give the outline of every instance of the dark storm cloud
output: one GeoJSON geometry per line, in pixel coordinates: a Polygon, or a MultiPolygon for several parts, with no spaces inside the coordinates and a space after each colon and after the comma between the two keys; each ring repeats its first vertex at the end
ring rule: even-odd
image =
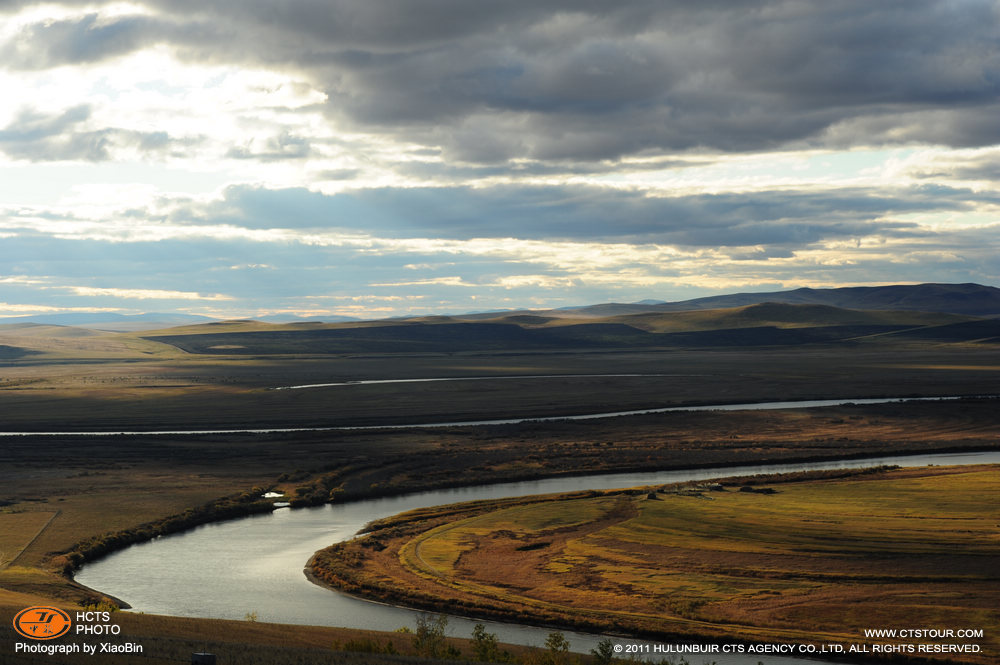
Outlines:
{"type": "Polygon", "coordinates": [[[447,158],[494,164],[520,158],[591,161],[698,148],[726,151],[745,151],[796,146],[932,142],[964,147],[1000,142],[1000,70],[998,10],[995,2],[918,0],[814,2],[655,2],[643,0],[580,3],[560,0],[508,1],[302,0],[279,3],[261,0],[144,0],[158,15],[114,18],[103,23],[92,16],[29,27],[11,48],[17,62],[40,66],[108,58],[153,42],[171,43],[180,57],[193,61],[252,63],[299,72],[328,95],[327,114],[356,128],[444,149],[447,158]]]}
{"type": "Polygon", "coordinates": [[[998,203],[1000,198],[992,194],[933,186],[891,190],[845,188],[818,192],[796,190],[661,197],[637,191],[587,186],[531,186],[511,185],[486,188],[459,187],[369,189],[326,195],[299,188],[276,190],[246,186],[229,187],[223,199],[209,204],[176,204],[170,220],[178,223],[223,224],[253,229],[275,228],[364,231],[376,237],[466,239],[477,238],[513,238],[533,240],[653,243],[687,247],[724,247],[767,246],[776,256],[823,241],[877,236],[897,238],[920,237],[926,232],[913,223],[894,221],[892,216],[916,212],[959,211],[971,209],[973,202],[998,203]]]}
{"type": "Polygon", "coordinates": [[[27,27],[1,49],[0,54],[8,67],[31,69],[39,69],[63,65],[95,62],[133,51],[143,46],[147,46],[165,36],[160,23],[145,17],[124,17],[102,22],[98,14],[93,13],[77,19],[45,22],[27,27]]]}
{"type": "Polygon", "coordinates": [[[166,132],[141,132],[117,128],[87,129],[87,122],[92,115],[89,105],[79,105],[60,113],[48,114],[29,109],[22,110],[9,125],[0,131],[0,150],[13,158],[34,161],[82,160],[96,162],[112,159],[112,151],[117,148],[130,147],[145,152],[164,151],[172,141],[166,132]]]}

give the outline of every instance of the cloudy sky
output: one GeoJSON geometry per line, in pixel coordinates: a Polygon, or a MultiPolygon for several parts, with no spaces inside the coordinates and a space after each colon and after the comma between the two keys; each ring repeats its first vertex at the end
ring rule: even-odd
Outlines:
{"type": "Polygon", "coordinates": [[[986,0],[691,1],[635,0],[156,0],[35,3],[0,1],[0,316],[69,311],[182,312],[228,317],[281,313],[367,317],[696,297],[727,292],[927,282],[1000,282],[1000,3],[986,0]]]}

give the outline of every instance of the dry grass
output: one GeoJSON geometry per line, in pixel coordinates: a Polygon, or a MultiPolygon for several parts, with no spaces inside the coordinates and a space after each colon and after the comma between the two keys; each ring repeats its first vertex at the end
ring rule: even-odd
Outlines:
{"type": "MultiPolygon", "coordinates": [[[[55,328],[18,333],[6,328],[0,344],[36,352],[8,361],[0,378],[0,403],[5,429],[61,430],[312,426],[469,419],[635,409],[683,403],[902,394],[998,393],[996,376],[982,368],[1000,366],[1000,348],[934,344],[894,347],[891,355],[883,347],[697,350],[534,353],[473,353],[371,356],[194,357],[136,334],[95,335],[55,328]],[[616,376],[363,386],[297,391],[268,390],[277,386],[350,380],[455,376],[634,374],[662,376],[616,376]]],[[[957,404],[896,405],[771,413],[676,413],[616,420],[373,432],[333,432],[259,436],[77,438],[61,437],[4,439],[0,448],[0,485],[11,510],[59,514],[32,542],[34,522],[0,524],[1,551],[31,544],[17,562],[0,574],[0,599],[11,593],[71,605],[95,597],[52,572],[62,553],[79,541],[180,513],[223,496],[277,483],[289,491],[330,477],[346,498],[442,486],[586,472],[685,467],[945,449],[996,449],[1000,415],[994,401],[957,404]]],[[[237,322],[170,333],[269,330],[282,327],[237,322]]],[[[569,558],[550,564],[567,576],[575,563],[569,558]]]]}
{"type": "Polygon", "coordinates": [[[0,511],[0,571],[13,562],[21,553],[40,533],[57,514],[54,512],[33,511],[29,512],[8,512],[0,511]]]}
{"type": "MultiPolygon", "coordinates": [[[[1000,347],[924,344],[902,345],[861,344],[845,348],[808,345],[794,348],[629,350],[619,349],[596,352],[521,353],[505,350],[499,353],[353,354],[335,356],[283,354],[275,357],[197,356],[131,333],[82,336],[13,334],[0,328],[0,343],[34,352],[9,364],[0,378],[0,400],[6,429],[98,429],[116,427],[149,428],[325,425],[525,417],[660,407],[673,404],[732,402],[917,394],[985,394],[1000,391],[994,375],[980,368],[1000,365],[1000,347]],[[372,379],[437,377],[543,375],[570,375],[563,379],[523,379],[494,382],[358,385],[298,391],[274,391],[267,388],[301,384],[372,379]]],[[[256,323],[170,329],[171,334],[281,329],[256,323]]]]}
{"type": "Polygon", "coordinates": [[[731,491],[678,494],[601,496],[504,507],[483,513],[478,505],[468,517],[427,518],[373,533],[380,547],[366,547],[363,540],[332,554],[333,565],[355,591],[437,606],[447,603],[492,615],[522,616],[549,623],[575,622],[594,628],[664,635],[680,633],[755,640],[861,642],[864,628],[897,627],[979,628],[985,630],[983,658],[970,657],[967,662],[986,662],[1000,654],[1000,578],[995,565],[1000,556],[996,504],[988,499],[1000,492],[1000,467],[910,469],[841,479],[781,484],[776,494],[731,491]],[[338,568],[337,558],[363,568],[338,568]]]}

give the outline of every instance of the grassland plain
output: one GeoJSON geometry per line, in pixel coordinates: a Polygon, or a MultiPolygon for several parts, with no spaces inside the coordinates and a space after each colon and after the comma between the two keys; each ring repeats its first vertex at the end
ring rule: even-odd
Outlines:
{"type": "Polygon", "coordinates": [[[722,487],[664,487],[467,504],[415,511],[370,525],[368,535],[317,553],[312,570],[318,578],[361,595],[432,608],[450,607],[485,616],[526,619],[543,624],[652,636],[806,643],[865,643],[864,629],[889,627],[966,628],[983,629],[982,653],[949,657],[956,662],[993,663],[1000,654],[1000,544],[997,503],[987,499],[1000,493],[1000,467],[951,467],[810,474],[773,478],[764,492],[759,478],[724,481],[722,487]]]}
{"type": "MultiPolygon", "coordinates": [[[[997,449],[1000,420],[996,399],[972,399],[958,402],[843,407],[755,413],[674,413],[582,422],[531,422],[505,426],[254,434],[14,437],[0,439],[0,510],[11,519],[2,544],[9,565],[0,571],[0,598],[14,598],[4,608],[24,607],[21,598],[40,598],[70,607],[103,599],[64,577],[65,564],[136,536],[233,514],[225,507],[263,487],[283,490],[300,503],[344,500],[446,486],[592,472],[680,468],[931,451],[997,449]]],[[[842,343],[779,347],[510,349],[448,352],[318,354],[290,348],[275,354],[193,354],[135,333],[111,334],[52,327],[45,330],[0,327],[0,344],[7,349],[0,362],[0,422],[4,431],[333,426],[537,416],[635,409],[684,404],[899,395],[1000,394],[1000,346],[970,339],[889,341],[886,334],[842,343]],[[275,387],[339,381],[466,376],[521,377],[502,381],[358,385],[278,392],[275,387]],[[549,374],[562,378],[530,379],[525,376],[549,374]]],[[[810,325],[808,317],[758,310],[682,317],[671,323],[648,317],[639,323],[655,333],[731,327],[740,317],[786,327],[810,325]]],[[[831,313],[827,325],[952,325],[943,319],[853,318],[831,313]]],[[[234,322],[169,331],[196,336],[209,331],[236,333],[297,328],[234,322]]]]}
{"type": "Polygon", "coordinates": [[[11,350],[0,375],[0,397],[4,428],[34,431],[105,429],[173,429],[369,425],[563,415],[687,404],[906,395],[967,395],[1000,393],[997,376],[1000,368],[1000,331],[965,329],[966,325],[995,325],[989,320],[911,312],[863,312],[823,307],[772,304],[704,312],[654,313],[597,319],[507,316],[475,323],[437,316],[426,321],[275,325],[252,322],[227,322],[140,333],[110,334],[51,326],[0,326],[0,344],[11,350]],[[383,379],[484,376],[520,377],[500,382],[354,385],[291,391],[273,390],[282,386],[383,379]],[[668,343],[649,343],[650,335],[681,335],[668,343]],[[564,379],[535,380],[538,375],[563,375],[564,379]],[[533,334],[562,335],[537,341],[533,334]]]}
{"type": "Polygon", "coordinates": [[[733,350],[550,354],[426,355],[417,357],[337,358],[323,357],[199,358],[73,363],[23,360],[3,369],[0,392],[5,430],[57,431],[346,426],[445,422],[517,417],[528,418],[681,405],[787,400],[897,396],[979,395],[1000,393],[1000,349],[947,349],[857,349],[733,350]],[[454,381],[420,384],[351,385],[301,390],[273,390],[277,387],[365,379],[443,377],[514,376],[502,382],[454,381]],[[558,376],[544,380],[524,377],[548,374],[558,376]]]}

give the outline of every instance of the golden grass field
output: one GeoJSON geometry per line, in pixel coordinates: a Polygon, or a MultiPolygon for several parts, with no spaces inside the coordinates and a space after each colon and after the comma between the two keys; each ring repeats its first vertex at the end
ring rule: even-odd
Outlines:
{"type": "Polygon", "coordinates": [[[907,469],[770,485],[776,493],[737,491],[738,483],[728,483],[723,491],[678,491],[602,493],[523,503],[473,504],[400,516],[374,528],[371,534],[317,556],[315,572],[364,595],[437,607],[443,604],[493,616],[515,616],[553,625],[578,625],[611,632],[801,643],[862,643],[864,628],[980,628],[986,635],[979,642],[984,654],[955,658],[960,662],[994,663],[1000,652],[1000,506],[989,498],[1000,496],[1000,466],[907,469]]]}
{"type": "Polygon", "coordinates": [[[0,576],[4,576],[22,554],[42,533],[57,516],[59,512],[34,511],[17,513],[0,513],[0,576]]]}

